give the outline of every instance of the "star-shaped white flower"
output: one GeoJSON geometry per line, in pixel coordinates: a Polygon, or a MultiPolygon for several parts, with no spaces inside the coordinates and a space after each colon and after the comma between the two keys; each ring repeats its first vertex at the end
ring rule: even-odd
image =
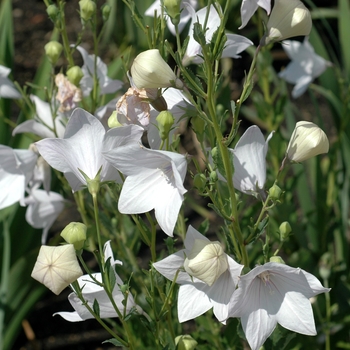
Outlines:
{"type": "Polygon", "coordinates": [[[36,109],[36,114],[34,119],[28,120],[18,125],[13,131],[12,135],[28,132],[28,133],[32,133],[43,138],[52,138],[56,137],[54,131],[54,124],[56,129],[57,137],[62,138],[64,134],[66,121],[66,116],[62,113],[58,113],[58,115],[53,118],[51,110],[49,103],[43,101],[35,95],[31,95],[30,98],[34,102],[36,109]]]}
{"type": "Polygon", "coordinates": [[[0,187],[1,191],[0,202],[0,210],[15,203],[23,200],[26,187],[32,179],[34,174],[34,170],[38,157],[36,153],[30,150],[18,149],[12,149],[11,147],[0,145],[0,187]]]}
{"type": "MultiPolygon", "coordinates": [[[[234,166],[233,184],[236,189],[246,194],[257,196],[259,194],[264,196],[262,191],[264,187],[266,179],[266,160],[265,160],[268,148],[268,143],[274,133],[272,132],[268,137],[266,141],[258,126],[250,126],[241,137],[237,143],[234,149],[228,149],[232,154],[234,166]]],[[[221,180],[225,180],[219,173],[219,175],[221,180]]]]}
{"type": "Polygon", "coordinates": [[[13,83],[8,77],[11,71],[10,69],[4,66],[0,65],[0,98],[20,99],[21,95],[15,87],[13,83]]]}
{"type": "Polygon", "coordinates": [[[184,244],[186,248],[162,260],[153,264],[156,270],[172,282],[178,272],[176,282],[180,285],[178,297],[178,312],[179,322],[184,322],[196,318],[212,308],[215,316],[219,321],[224,323],[227,318],[228,314],[229,303],[232,295],[235,291],[237,282],[243,266],[235,262],[232,258],[227,255],[228,268],[220,276],[211,286],[199,279],[190,275],[183,270],[186,257],[189,256],[197,239],[207,243],[212,243],[210,241],[191,226],[189,226],[184,244]]]}
{"type": "MultiPolygon", "coordinates": [[[[193,63],[198,64],[204,61],[200,56],[202,51],[200,44],[194,39],[193,32],[195,23],[199,23],[203,26],[205,22],[207,13],[207,6],[195,13],[195,9],[189,3],[183,3],[191,15],[192,19],[189,31],[189,40],[185,55],[183,60],[185,64],[193,63]]],[[[240,53],[253,44],[250,40],[242,36],[234,34],[226,34],[227,40],[221,58],[227,57],[238,58],[240,53]]],[[[221,21],[218,13],[213,5],[211,5],[208,18],[207,19],[207,27],[205,33],[205,38],[207,43],[210,43],[214,33],[220,25],[221,21]]]]}
{"type": "Polygon", "coordinates": [[[249,344],[253,350],[258,350],[272,333],[278,323],[283,327],[295,332],[307,335],[316,335],[314,320],[311,304],[309,299],[321,293],[327,292],[331,289],[324,288],[316,277],[309,273],[299,268],[294,268],[283,264],[270,262],[255,268],[247,274],[240,277],[238,284],[238,288],[233,295],[230,302],[229,317],[240,317],[243,329],[249,344]]]}
{"type": "MultiPolygon", "coordinates": [[[[82,68],[84,75],[80,83],[81,88],[84,96],[88,96],[93,88],[93,76],[95,71],[94,66],[95,55],[89,55],[85,49],[80,46],[77,46],[78,51],[80,52],[84,61],[82,68]]],[[[107,75],[107,66],[98,56],[97,58],[96,73],[99,84],[100,90],[100,95],[114,93],[118,90],[123,86],[123,82],[119,80],[114,80],[110,79],[107,75]]]]}
{"type": "Polygon", "coordinates": [[[44,285],[57,295],[70,284],[75,281],[78,277],[82,276],[82,271],[78,262],[73,244],[69,244],[56,247],[41,245],[38,257],[33,269],[31,276],[44,285]]]}
{"type": "MultiPolygon", "coordinates": [[[[118,315],[114,308],[103,287],[97,285],[89,275],[84,275],[78,279],[79,286],[82,288],[82,293],[85,300],[90,307],[93,308],[93,303],[97,300],[99,307],[101,318],[109,318],[118,317],[118,315]]],[[[94,317],[83,304],[76,294],[75,291],[68,296],[68,299],[75,311],[71,312],[58,312],[53,315],[59,315],[68,321],[72,322],[76,322],[94,318],[94,317]]],[[[120,285],[124,283],[115,271],[116,282],[112,293],[114,301],[116,304],[120,312],[127,315],[135,305],[133,297],[129,294],[127,301],[123,303],[125,298],[120,289],[120,285]]],[[[110,241],[105,243],[104,250],[105,260],[111,258],[111,264],[114,271],[115,265],[122,265],[122,262],[118,260],[114,260],[113,253],[110,245],[110,241]]],[[[102,282],[102,276],[100,272],[92,275],[98,282],[102,282]]]]}
{"type": "MultiPolygon", "coordinates": [[[[182,10],[180,14],[180,21],[178,25],[179,30],[180,34],[181,32],[184,28],[189,20],[191,19],[191,15],[184,6],[184,5],[183,1],[180,6],[182,10]]],[[[155,13],[156,10],[157,12],[157,16],[160,16],[162,12],[161,5],[161,0],[157,0],[145,11],[145,15],[148,16],[153,17],[155,13]]],[[[167,16],[166,20],[169,31],[174,35],[176,35],[175,28],[175,27],[172,23],[170,18],[167,16]]],[[[193,8],[196,8],[197,6],[198,1],[196,0],[189,0],[189,2],[193,8]]]]}
{"type": "MultiPolygon", "coordinates": [[[[107,148],[103,155],[113,166],[127,176],[122,189],[118,204],[118,208],[121,213],[128,214],[135,214],[144,213],[154,209],[156,218],[161,228],[167,235],[172,236],[180,208],[184,199],[184,195],[187,191],[183,186],[183,182],[186,174],[187,166],[187,161],[186,156],[177,153],[147,149],[139,143],[134,143],[129,145],[115,149],[107,148]]],[[[113,130],[119,130],[115,128],[109,131],[109,137],[113,137],[113,130]]]]}
{"type": "Polygon", "coordinates": [[[241,29],[245,27],[250,19],[254,14],[258,8],[259,7],[263,8],[267,13],[269,16],[271,9],[271,0],[244,0],[242,1],[241,10],[241,15],[242,23],[239,29],[241,29]]]}
{"type": "Polygon", "coordinates": [[[279,73],[279,76],[288,82],[295,85],[292,92],[292,97],[296,98],[302,95],[307,89],[314,79],[321,75],[326,69],[328,67],[332,66],[331,62],[327,61],[315,53],[313,48],[306,38],[304,42],[300,42],[291,40],[286,40],[282,42],[282,45],[287,54],[292,61],[284,70],[279,73]]]}
{"type": "Polygon", "coordinates": [[[65,200],[60,194],[51,191],[49,192],[40,189],[34,188],[30,191],[30,195],[23,200],[24,204],[28,205],[25,217],[27,222],[34,228],[43,228],[42,239],[42,244],[45,244],[49,230],[53,224],[64,208],[65,200]]]}
{"type": "MultiPolygon", "coordinates": [[[[44,139],[36,143],[37,148],[42,156],[53,168],[63,172],[74,192],[80,189],[87,184],[85,179],[81,172],[82,171],[87,175],[89,179],[95,179],[101,168],[100,177],[100,181],[120,181],[120,177],[118,171],[107,162],[102,155],[103,140],[106,134],[105,129],[99,120],[94,116],[83,110],[78,108],[72,114],[67,125],[63,139],[53,138],[44,139]]],[[[126,139],[135,137],[139,140],[143,131],[138,129],[132,129],[136,126],[125,126],[127,127],[117,129],[115,138],[109,138],[108,147],[112,148],[116,147],[126,139]]]]}

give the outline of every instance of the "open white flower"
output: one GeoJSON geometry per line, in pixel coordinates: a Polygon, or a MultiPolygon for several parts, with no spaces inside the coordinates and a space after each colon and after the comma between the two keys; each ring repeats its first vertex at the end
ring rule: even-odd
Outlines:
{"type": "Polygon", "coordinates": [[[297,122],[296,126],[291,136],[286,152],[286,156],[290,161],[298,163],[320,154],[327,153],[329,149],[329,142],[327,137],[323,130],[321,129],[315,124],[311,122],[301,121],[297,122]]]}
{"type": "Polygon", "coordinates": [[[230,303],[229,317],[240,317],[243,329],[248,342],[252,350],[258,350],[272,333],[278,323],[283,327],[295,332],[307,335],[316,335],[316,331],[314,321],[312,309],[309,299],[321,293],[327,292],[331,289],[324,288],[316,277],[309,273],[299,268],[294,268],[283,264],[270,262],[256,267],[247,274],[239,277],[238,288],[232,296],[230,303]]]}
{"type": "Polygon", "coordinates": [[[57,218],[63,210],[65,204],[65,200],[60,194],[53,192],[48,192],[37,188],[33,188],[30,192],[30,195],[23,200],[24,204],[28,205],[25,216],[27,221],[32,227],[37,228],[43,228],[42,237],[42,244],[46,244],[47,237],[49,230],[57,218]]]}
{"type": "Polygon", "coordinates": [[[31,275],[35,279],[46,286],[50,290],[57,295],[59,294],[68,286],[83,274],[78,262],[77,259],[74,247],[72,244],[55,247],[42,245],[40,249],[39,254],[31,275]]]}
{"type": "Polygon", "coordinates": [[[38,156],[36,153],[30,150],[18,149],[12,149],[11,147],[0,145],[0,187],[1,191],[0,202],[0,210],[17,202],[21,202],[24,198],[26,187],[32,179],[38,156]]]}
{"type": "Polygon", "coordinates": [[[235,290],[237,282],[243,266],[235,262],[232,258],[227,255],[219,254],[222,260],[226,260],[227,264],[227,268],[219,274],[215,270],[210,271],[218,278],[210,285],[198,278],[183,271],[186,257],[190,256],[192,252],[199,240],[203,242],[203,246],[213,243],[197,231],[191,226],[189,226],[184,244],[186,248],[162,260],[153,264],[156,270],[172,282],[178,272],[176,282],[180,285],[178,297],[178,312],[179,322],[184,322],[196,318],[212,308],[215,316],[219,321],[224,323],[228,316],[228,311],[230,299],[235,290]]]}
{"type": "MultiPolygon", "coordinates": [[[[180,21],[178,25],[179,30],[180,34],[184,28],[189,20],[191,19],[191,15],[190,14],[184,6],[184,5],[183,1],[180,6],[182,10],[180,14],[180,21]]],[[[155,13],[156,10],[157,12],[157,16],[160,16],[162,12],[161,4],[161,0],[157,0],[145,11],[145,15],[148,16],[153,17],[155,13]]],[[[174,35],[176,35],[175,27],[172,23],[170,18],[166,15],[167,26],[170,32],[174,35]]],[[[189,2],[192,6],[192,7],[196,8],[197,6],[198,1],[196,0],[189,0],[189,2]]]]}
{"type": "Polygon", "coordinates": [[[13,83],[8,77],[11,71],[10,69],[4,66],[0,65],[0,98],[20,99],[21,95],[18,91],[13,83]]]}
{"type": "MultiPolygon", "coordinates": [[[[156,218],[162,230],[169,236],[173,236],[173,232],[182,203],[184,199],[184,195],[187,191],[183,186],[183,182],[186,174],[187,166],[187,161],[186,156],[177,153],[164,151],[151,150],[144,147],[140,143],[135,143],[116,149],[106,148],[102,155],[116,168],[127,176],[121,192],[118,204],[118,208],[121,213],[128,214],[135,214],[144,213],[154,209],[156,218]]],[[[113,137],[113,131],[120,128],[116,128],[109,131],[108,137],[113,137]]]]}
{"type": "MultiPolygon", "coordinates": [[[[200,23],[202,26],[207,23],[205,34],[206,43],[210,43],[214,33],[220,25],[221,20],[214,6],[211,5],[208,17],[207,17],[207,6],[196,12],[194,8],[188,3],[183,3],[192,17],[191,24],[189,30],[189,41],[183,61],[185,65],[192,63],[198,64],[203,62],[203,60],[200,56],[202,52],[200,44],[194,39],[193,32],[195,23],[200,23]]],[[[225,47],[222,53],[222,58],[226,57],[239,58],[239,53],[240,53],[253,44],[250,40],[242,36],[234,34],[226,34],[227,40],[225,44],[225,47]]]]}
{"type": "Polygon", "coordinates": [[[327,61],[315,53],[313,48],[306,38],[302,43],[298,41],[288,40],[282,42],[282,46],[289,57],[292,61],[284,70],[279,73],[279,77],[280,77],[290,83],[295,85],[292,92],[292,97],[296,98],[302,95],[307,89],[314,79],[321,75],[326,69],[328,67],[332,66],[331,62],[327,61]]]}
{"type": "MultiPolygon", "coordinates": [[[[79,286],[82,288],[82,294],[85,300],[90,307],[93,308],[93,303],[97,300],[99,307],[101,318],[106,318],[119,317],[113,306],[103,287],[97,285],[89,275],[84,275],[78,279],[79,286]]],[[[74,291],[68,297],[68,299],[75,311],[71,312],[58,312],[53,315],[59,315],[69,322],[76,322],[94,318],[94,317],[83,304],[74,291]]],[[[120,312],[127,315],[135,305],[133,297],[129,294],[125,304],[125,298],[123,293],[121,291],[119,286],[124,284],[121,279],[115,271],[116,282],[112,292],[113,298],[120,312]]],[[[114,271],[115,265],[122,265],[122,262],[118,260],[114,260],[113,253],[110,244],[110,240],[104,244],[104,254],[106,262],[110,257],[112,266],[114,271]]],[[[102,282],[102,277],[101,273],[96,273],[92,275],[98,282],[102,282]]]]}
{"type": "MultiPolygon", "coordinates": [[[[106,133],[105,129],[101,123],[96,117],[81,109],[76,109],[73,113],[67,125],[63,139],[53,138],[44,139],[36,143],[37,148],[44,159],[54,168],[64,173],[73,191],[79,190],[86,184],[86,180],[80,171],[82,171],[87,175],[89,179],[94,179],[102,168],[100,175],[100,181],[121,181],[118,171],[109,164],[102,156],[103,139],[106,133]]],[[[134,126],[129,126],[122,128],[118,128],[117,134],[120,136],[109,139],[109,147],[113,148],[129,138],[135,137],[139,139],[141,137],[139,129],[133,129],[134,126]]]]}
{"type": "MultiPolygon", "coordinates": [[[[84,61],[82,68],[84,75],[80,82],[80,85],[82,89],[84,96],[88,96],[93,88],[93,78],[95,70],[94,66],[95,55],[89,55],[87,51],[83,48],[81,46],[77,46],[78,51],[80,52],[84,61]]],[[[123,82],[119,80],[114,80],[110,79],[107,75],[107,65],[97,56],[96,73],[99,84],[100,90],[99,89],[100,95],[114,93],[119,90],[123,86],[123,82]]]]}
{"type": "Polygon", "coordinates": [[[134,60],[132,65],[130,69],[133,82],[137,88],[142,89],[163,88],[172,87],[180,89],[183,87],[183,83],[177,77],[173,71],[170,67],[164,60],[160,54],[158,49],[150,49],[152,50],[147,50],[139,54],[134,60]]]}
{"type": "Polygon", "coordinates": [[[254,14],[258,8],[259,7],[263,8],[267,13],[268,15],[270,14],[271,6],[271,0],[244,0],[242,1],[241,10],[241,15],[242,23],[239,29],[241,29],[245,27],[250,19],[254,14]]]}
{"type": "Polygon", "coordinates": [[[262,45],[266,45],[272,42],[281,41],[288,38],[298,36],[305,36],[309,35],[312,27],[312,21],[310,12],[300,0],[276,0],[267,24],[267,31],[260,43],[262,45]]]}
{"type": "Polygon", "coordinates": [[[30,98],[34,102],[36,110],[36,114],[34,117],[34,119],[28,120],[18,125],[13,131],[12,135],[28,132],[28,133],[32,133],[43,138],[52,138],[56,137],[56,136],[53,130],[56,129],[57,137],[62,138],[64,134],[66,121],[66,117],[63,113],[59,112],[57,116],[53,117],[51,112],[50,103],[45,102],[35,95],[31,95],[30,98]]]}

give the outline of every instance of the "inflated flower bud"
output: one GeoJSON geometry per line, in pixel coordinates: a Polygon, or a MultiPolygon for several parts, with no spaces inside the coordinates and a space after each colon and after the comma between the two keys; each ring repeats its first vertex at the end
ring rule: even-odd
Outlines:
{"type": "Polygon", "coordinates": [[[164,6],[167,13],[171,19],[171,22],[175,25],[179,23],[180,21],[180,8],[181,0],[164,0],[164,6]]]}
{"type": "Polygon", "coordinates": [[[285,241],[289,236],[292,231],[292,229],[289,223],[290,222],[284,221],[286,222],[281,223],[280,227],[279,225],[280,239],[281,241],[285,241]]]}
{"type": "Polygon", "coordinates": [[[111,10],[110,4],[109,6],[106,2],[102,7],[102,16],[104,21],[106,22],[109,18],[111,10]]]}
{"type": "Polygon", "coordinates": [[[46,55],[52,65],[55,65],[62,52],[63,48],[62,44],[56,41],[49,41],[44,47],[46,55]]]}
{"type": "Polygon", "coordinates": [[[315,123],[305,121],[301,121],[297,123],[295,128],[291,136],[286,152],[286,156],[290,161],[298,163],[320,154],[327,153],[329,149],[329,142],[327,137],[325,133],[315,123]]]}
{"type": "Polygon", "coordinates": [[[75,250],[79,250],[83,248],[87,235],[86,234],[87,228],[85,224],[78,222],[72,222],[66,226],[63,230],[60,235],[67,243],[75,245],[74,246],[75,250]]]}
{"type": "Polygon", "coordinates": [[[82,70],[79,66],[74,66],[67,70],[66,75],[69,81],[76,86],[79,87],[79,84],[84,75],[83,71],[82,70]]]}
{"type": "Polygon", "coordinates": [[[64,289],[79,278],[83,273],[78,263],[74,247],[72,244],[69,244],[56,247],[48,246],[41,246],[38,257],[30,277],[32,277],[44,285],[57,295],[61,293],[63,289],[64,289]]]}
{"type": "Polygon", "coordinates": [[[180,79],[177,78],[175,74],[167,63],[163,59],[160,54],[158,49],[151,49],[141,53],[135,58],[130,70],[131,70],[132,79],[136,87],[140,89],[145,88],[161,88],[172,87],[180,89],[184,86],[180,79]]]}
{"type": "Polygon", "coordinates": [[[203,192],[205,189],[207,183],[207,179],[205,175],[201,173],[202,174],[196,174],[194,177],[193,181],[194,187],[195,187],[201,192],[203,192]]]}
{"type": "Polygon", "coordinates": [[[177,346],[176,349],[179,350],[194,350],[196,347],[198,343],[198,342],[189,335],[180,335],[182,336],[177,336],[175,339],[175,345],[177,346]]]}
{"type": "Polygon", "coordinates": [[[195,116],[191,118],[191,123],[192,127],[196,134],[198,141],[203,142],[204,138],[204,134],[206,126],[206,122],[201,118],[199,116],[195,116]]]}
{"type": "Polygon", "coordinates": [[[81,0],[79,1],[80,11],[80,16],[83,21],[87,21],[91,19],[91,18],[94,14],[96,10],[96,5],[94,1],[90,0],[81,0]]]}
{"type": "Polygon", "coordinates": [[[267,24],[267,31],[261,40],[260,44],[261,46],[266,45],[272,42],[281,41],[291,37],[309,35],[312,27],[312,21],[310,12],[300,0],[276,0],[267,24]]]}
{"type": "Polygon", "coordinates": [[[284,260],[279,256],[273,256],[271,257],[270,257],[269,261],[271,262],[285,264],[284,260]]]}
{"type": "Polygon", "coordinates": [[[209,175],[210,180],[210,184],[211,182],[212,184],[218,181],[218,176],[217,171],[214,170],[210,172],[210,177],[209,175]]]}
{"type": "Polygon", "coordinates": [[[269,195],[272,200],[279,200],[283,192],[280,187],[275,184],[269,189],[269,195]]]}
{"type": "Polygon", "coordinates": [[[228,269],[228,263],[227,256],[224,251],[220,243],[221,242],[211,242],[206,240],[200,239],[195,239],[192,249],[188,256],[186,258],[184,264],[184,268],[186,272],[190,275],[199,279],[204,282],[210,286],[228,269]]]}
{"type": "Polygon", "coordinates": [[[164,111],[160,112],[156,119],[157,121],[159,133],[161,140],[165,140],[169,137],[169,133],[171,129],[174,124],[174,118],[171,112],[167,111],[164,111]]]}
{"type": "Polygon", "coordinates": [[[52,4],[47,7],[46,11],[50,19],[55,23],[57,19],[59,12],[59,10],[56,5],[52,4]]]}

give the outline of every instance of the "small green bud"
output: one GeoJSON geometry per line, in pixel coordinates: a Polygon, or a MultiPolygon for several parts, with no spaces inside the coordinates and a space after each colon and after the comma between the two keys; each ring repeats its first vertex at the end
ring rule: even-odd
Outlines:
{"type": "Polygon", "coordinates": [[[272,200],[279,200],[283,192],[280,187],[275,184],[269,189],[269,195],[272,200]]]}
{"type": "Polygon", "coordinates": [[[62,44],[56,41],[49,41],[44,47],[46,55],[52,65],[55,65],[62,52],[63,48],[62,44]]]}
{"type": "Polygon", "coordinates": [[[127,293],[129,288],[127,284],[124,284],[120,286],[120,290],[123,294],[127,293]]]}
{"type": "Polygon", "coordinates": [[[180,8],[181,0],[164,0],[164,6],[167,13],[171,19],[172,23],[175,25],[179,23],[180,21],[180,8]]]}
{"type": "Polygon", "coordinates": [[[87,228],[85,224],[78,222],[72,222],[66,226],[63,230],[60,235],[67,243],[75,245],[74,246],[75,250],[79,250],[83,248],[85,240],[86,240],[86,234],[87,228]]]}
{"type": "Polygon", "coordinates": [[[213,183],[217,182],[218,180],[218,175],[216,171],[214,169],[212,172],[211,170],[210,177],[210,182],[213,183]]]}
{"type": "Polygon", "coordinates": [[[59,11],[59,10],[56,5],[52,4],[47,7],[46,11],[50,19],[55,23],[58,17],[59,11]]]}
{"type": "Polygon", "coordinates": [[[91,18],[94,14],[96,10],[96,5],[94,1],[90,0],[81,0],[79,1],[80,11],[80,16],[83,21],[87,21],[91,19],[91,18]]]}
{"type": "Polygon", "coordinates": [[[104,21],[106,22],[109,18],[111,10],[110,4],[109,6],[106,2],[102,7],[102,16],[104,21]]]}
{"type": "Polygon", "coordinates": [[[212,147],[211,154],[212,157],[215,163],[216,160],[218,155],[218,151],[217,147],[214,147],[213,149],[212,147]]]}
{"type": "Polygon", "coordinates": [[[322,255],[320,260],[319,273],[323,280],[328,280],[331,273],[331,254],[328,252],[322,255]]]}
{"type": "Polygon", "coordinates": [[[281,224],[279,227],[280,235],[280,239],[281,241],[285,241],[289,236],[292,231],[292,229],[289,223],[289,222],[286,221],[282,223],[281,224]]]}
{"type": "Polygon", "coordinates": [[[189,335],[180,335],[182,336],[177,336],[175,339],[175,345],[177,346],[176,349],[179,350],[194,350],[196,347],[198,343],[198,342],[189,335]]]}
{"type": "Polygon", "coordinates": [[[82,70],[79,66],[72,66],[66,73],[66,75],[69,81],[76,86],[79,87],[79,84],[84,75],[83,71],[82,70]]]}
{"type": "Polygon", "coordinates": [[[117,118],[117,111],[113,111],[111,115],[108,119],[108,127],[111,128],[120,127],[123,125],[121,124],[120,124],[117,118]]]}
{"type": "Polygon", "coordinates": [[[195,187],[201,192],[203,192],[205,189],[207,183],[207,179],[205,175],[203,174],[196,174],[194,177],[193,181],[194,187],[195,187]]]}
{"type": "Polygon", "coordinates": [[[279,256],[274,256],[270,257],[270,262],[281,263],[281,264],[285,264],[284,260],[279,256]]]}
{"type": "Polygon", "coordinates": [[[159,134],[161,138],[161,140],[165,140],[169,137],[169,133],[174,123],[174,118],[171,112],[167,111],[164,111],[160,112],[156,119],[158,124],[159,134]]]}

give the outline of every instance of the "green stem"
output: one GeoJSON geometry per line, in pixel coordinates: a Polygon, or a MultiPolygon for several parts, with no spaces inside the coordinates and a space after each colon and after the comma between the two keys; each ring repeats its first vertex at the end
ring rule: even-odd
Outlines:
{"type": "Polygon", "coordinates": [[[151,243],[150,247],[151,251],[151,256],[152,262],[155,262],[156,260],[156,226],[153,219],[148,211],[146,214],[146,216],[151,226],[151,243]]]}
{"type": "Polygon", "coordinates": [[[97,238],[100,256],[101,258],[101,266],[103,272],[105,269],[105,264],[104,255],[101,237],[100,227],[99,216],[98,207],[97,194],[95,193],[92,194],[93,201],[94,213],[96,229],[97,238]]]}
{"type": "Polygon", "coordinates": [[[60,1],[59,4],[59,8],[61,15],[60,28],[59,28],[62,39],[64,52],[66,57],[68,61],[68,69],[74,66],[74,61],[72,55],[68,38],[67,33],[65,19],[64,8],[65,4],[64,1],[60,1]]]}

